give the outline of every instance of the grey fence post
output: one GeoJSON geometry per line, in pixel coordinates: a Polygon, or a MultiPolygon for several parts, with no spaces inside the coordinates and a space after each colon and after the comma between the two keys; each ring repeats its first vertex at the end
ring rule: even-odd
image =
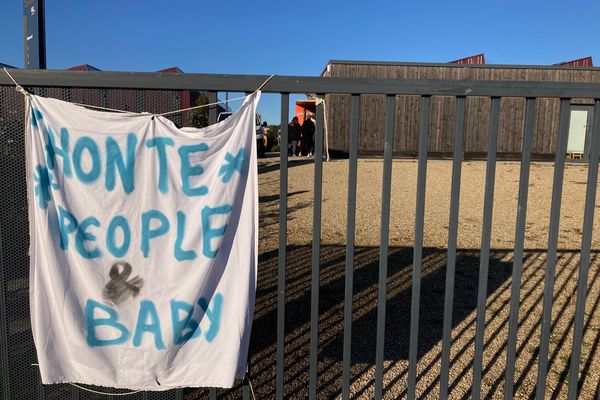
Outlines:
{"type": "Polygon", "coordinates": [[[543,400],[545,396],[548,358],[548,353],[552,315],[552,309],[554,290],[556,261],[557,257],[557,246],[559,231],[561,201],[563,184],[565,159],[568,137],[570,103],[570,99],[566,98],[561,99],[558,139],[555,158],[550,220],[547,259],[544,284],[544,295],[542,321],[539,355],[537,384],[536,395],[536,400],[543,400]]]}
{"type": "Polygon", "coordinates": [[[416,396],[416,387],[418,344],[419,318],[422,260],[422,256],[424,232],[425,201],[426,189],[427,161],[429,126],[429,118],[431,99],[428,95],[422,98],[422,105],[420,126],[418,162],[417,191],[415,219],[415,240],[413,254],[412,287],[410,331],[409,348],[408,385],[408,398],[413,400],[416,396]]]}
{"type": "Polygon", "coordinates": [[[287,237],[287,200],[288,178],[288,126],[287,122],[289,117],[289,94],[283,93],[281,97],[280,147],[280,187],[279,194],[280,198],[279,213],[279,240],[278,259],[279,263],[278,276],[277,325],[277,345],[276,399],[282,400],[285,396],[284,387],[285,345],[285,296],[287,237]]]}
{"type": "Polygon", "coordinates": [[[491,102],[491,114],[488,139],[486,176],[485,184],[483,226],[482,228],[481,251],[478,289],[477,315],[476,320],[475,355],[474,354],[473,372],[472,397],[475,400],[479,400],[481,393],[481,382],[483,355],[483,343],[484,339],[486,306],[488,273],[489,268],[490,246],[492,223],[495,178],[496,162],[496,155],[498,136],[500,105],[500,98],[493,98],[491,102]]]}
{"type": "Polygon", "coordinates": [[[440,399],[445,400],[448,394],[449,363],[451,343],[453,303],[455,276],[457,239],[458,230],[460,189],[462,159],[465,105],[465,97],[458,97],[457,102],[454,155],[453,163],[452,176],[448,244],[448,257],[446,273],[443,331],[442,344],[441,366],[440,381],[440,399]]]}
{"type": "Polygon", "coordinates": [[[513,264],[511,294],[509,321],[509,329],[507,343],[507,358],[505,379],[504,400],[513,400],[516,350],[516,343],[518,326],[520,302],[520,295],[524,242],[528,196],[530,166],[532,146],[532,142],[536,100],[533,98],[526,98],[525,124],[523,133],[522,156],[520,169],[519,190],[517,205],[517,214],[515,234],[515,243],[513,257],[513,264]]]}
{"type": "Polygon", "coordinates": [[[393,139],[394,131],[395,95],[386,95],[386,114],[385,135],[383,181],[381,211],[381,231],[379,261],[378,298],[377,315],[376,352],[375,377],[375,398],[378,399],[382,398],[383,390],[383,385],[385,326],[387,283],[388,255],[389,241],[390,200],[391,192],[392,162],[393,139]]]}
{"type": "Polygon", "coordinates": [[[360,99],[360,95],[353,93],[352,99],[350,138],[350,153],[348,183],[347,227],[346,240],[346,257],[345,280],[344,313],[343,363],[343,379],[342,398],[348,400],[350,396],[351,343],[352,323],[353,278],[354,268],[355,221],[356,211],[357,168],[358,137],[359,121],[360,99]]]}
{"type": "MultiPolygon", "coordinates": [[[[320,270],[321,219],[322,197],[323,144],[324,120],[324,104],[321,102],[317,107],[317,121],[315,135],[315,158],[313,222],[312,261],[311,286],[311,321],[310,338],[309,399],[317,399],[318,370],[319,302],[320,270]]],[[[322,94],[316,95],[321,98],[322,94]]]]}
{"type": "Polygon", "coordinates": [[[576,400],[578,395],[579,371],[579,364],[581,357],[581,350],[583,338],[584,318],[585,309],[588,285],[588,277],[596,200],[600,145],[600,104],[600,100],[596,100],[595,102],[591,149],[589,163],[585,205],[583,221],[583,229],[581,255],[577,289],[576,312],[575,316],[572,351],[571,356],[570,375],[568,397],[571,400],[576,400]]]}

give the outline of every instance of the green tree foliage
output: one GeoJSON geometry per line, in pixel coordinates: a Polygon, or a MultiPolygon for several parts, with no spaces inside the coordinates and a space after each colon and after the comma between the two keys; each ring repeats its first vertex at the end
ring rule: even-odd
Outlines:
{"type": "Polygon", "coordinates": [[[277,146],[279,142],[279,138],[280,126],[278,125],[269,125],[267,126],[268,148],[274,147],[272,146],[277,146]]]}
{"type": "Polygon", "coordinates": [[[280,133],[280,129],[279,125],[268,125],[267,128],[267,135],[269,139],[269,141],[273,141],[276,143],[278,139],[280,133]]]}
{"type": "MultiPolygon", "coordinates": [[[[205,127],[209,125],[209,117],[208,119],[209,111],[209,107],[204,107],[196,109],[190,111],[189,118],[189,125],[197,128],[201,128],[205,127]]],[[[195,103],[195,106],[199,106],[208,104],[209,100],[207,94],[201,91],[195,103]]]]}

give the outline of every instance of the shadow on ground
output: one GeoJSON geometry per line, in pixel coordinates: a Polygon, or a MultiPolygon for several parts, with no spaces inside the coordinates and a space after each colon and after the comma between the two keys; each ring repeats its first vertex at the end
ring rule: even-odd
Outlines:
{"type": "MultiPolygon", "coordinates": [[[[284,388],[286,398],[308,398],[310,346],[311,282],[311,245],[303,246],[288,246],[286,267],[285,350],[284,388]]],[[[333,398],[341,395],[343,348],[345,269],[345,246],[327,245],[321,247],[320,269],[318,382],[319,398],[333,398]]],[[[353,398],[372,398],[373,366],[375,362],[379,260],[379,247],[356,247],[354,261],[353,312],[351,354],[351,381],[358,386],[353,392],[353,398]]],[[[388,398],[406,397],[405,387],[398,390],[397,385],[405,385],[409,338],[412,283],[412,248],[390,248],[388,263],[385,344],[384,353],[386,364],[385,392],[388,398]],[[403,365],[399,371],[391,370],[396,365],[403,365]]],[[[256,308],[251,343],[251,378],[257,398],[274,398],[276,393],[277,291],[278,254],[276,250],[260,255],[256,308]]],[[[447,248],[425,248],[423,252],[418,355],[420,366],[418,378],[426,386],[420,397],[436,396],[439,375],[430,381],[424,377],[439,368],[438,348],[442,336],[447,254],[447,248]]],[[[453,315],[453,348],[457,349],[451,357],[450,391],[456,390],[459,382],[472,375],[471,364],[463,365],[468,346],[473,346],[474,318],[477,302],[480,255],[477,250],[458,250],[457,255],[453,315]]],[[[504,336],[508,322],[504,313],[510,292],[510,278],[512,271],[512,250],[491,250],[489,269],[485,351],[493,353],[490,361],[484,364],[484,378],[505,353],[505,344],[496,348],[493,339],[504,336]],[[494,309],[492,303],[501,305],[494,309]]],[[[544,265],[546,250],[527,250],[523,263],[524,270],[535,271],[531,276],[524,273],[520,324],[539,317],[536,313],[542,301],[538,288],[543,285],[539,267],[544,265]]],[[[527,385],[525,377],[535,372],[532,368],[537,361],[537,354],[522,343],[517,347],[517,356],[526,359],[525,367],[516,373],[516,390],[527,385]]],[[[557,268],[557,296],[565,294],[570,298],[574,296],[569,285],[576,280],[576,268],[557,268]]],[[[568,372],[567,363],[559,363],[559,349],[563,343],[552,343],[549,363],[550,367],[568,372]]],[[[490,387],[486,397],[491,399],[504,384],[503,377],[490,375],[490,387]]],[[[243,398],[239,387],[221,391],[219,398],[243,398]]],[[[568,265],[576,265],[575,252],[564,252],[558,255],[568,265]]],[[[588,375],[593,354],[582,360],[582,377],[588,375]]],[[[553,315],[554,319],[561,319],[570,301],[566,301],[553,315]]],[[[526,328],[525,335],[535,335],[539,328],[539,321],[526,328]]],[[[567,380],[563,379],[558,384],[566,385],[567,380]]],[[[598,279],[599,269],[592,278],[598,279]]],[[[592,312],[599,305],[596,300],[592,312]]],[[[466,394],[457,397],[469,398],[466,394]]]]}

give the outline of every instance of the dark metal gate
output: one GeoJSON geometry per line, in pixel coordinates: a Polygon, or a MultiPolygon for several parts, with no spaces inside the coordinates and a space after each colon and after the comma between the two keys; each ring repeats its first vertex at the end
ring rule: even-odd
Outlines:
{"type": "MultiPolygon", "coordinates": [[[[553,304],[558,253],[559,227],[571,98],[589,98],[595,101],[591,154],[587,177],[580,257],[577,269],[577,284],[571,348],[568,362],[571,379],[567,380],[569,398],[576,399],[584,378],[580,368],[587,301],[598,303],[595,298],[586,299],[591,257],[600,139],[600,85],[576,83],[349,79],[337,78],[275,77],[263,90],[281,95],[281,143],[288,143],[289,93],[312,93],[322,98],[332,94],[346,94],[351,104],[348,171],[347,214],[345,248],[336,250],[321,244],[323,180],[324,104],[317,107],[312,216],[313,229],[310,249],[288,244],[288,152],[282,145],[279,164],[278,252],[261,255],[258,292],[257,305],[269,290],[273,311],[255,318],[250,361],[250,377],[262,375],[258,397],[310,397],[327,396],[388,398],[430,396],[432,389],[418,390],[418,362],[427,332],[419,332],[424,310],[422,289],[430,287],[422,278],[423,261],[432,251],[423,246],[427,173],[428,123],[432,96],[449,96],[455,98],[456,109],[447,248],[443,249],[446,256],[440,337],[442,351],[435,367],[439,369],[439,398],[446,399],[453,388],[450,379],[452,331],[461,312],[453,307],[456,296],[467,295],[457,275],[470,258],[476,260],[478,285],[470,291],[476,298],[474,354],[465,372],[472,375],[468,396],[481,398],[487,303],[490,291],[511,278],[510,308],[503,380],[497,381],[484,396],[511,399],[515,392],[515,370],[523,262],[528,257],[525,242],[532,136],[536,115],[536,98],[561,98],[560,120],[556,143],[547,248],[542,250],[545,260],[543,307],[539,337],[536,398],[541,399],[551,394],[547,386],[549,351],[553,304]],[[490,277],[490,262],[497,259],[496,250],[490,249],[496,168],[496,150],[502,97],[524,97],[525,113],[514,241],[514,249],[501,256],[511,258],[510,267],[502,278],[490,277]],[[359,114],[361,94],[378,94],[386,97],[386,121],[381,200],[380,245],[374,249],[355,247],[359,114]],[[410,249],[389,249],[390,211],[396,95],[420,95],[421,102],[414,244],[410,249]],[[471,256],[457,248],[465,104],[471,95],[491,98],[480,251],[471,256]],[[353,309],[355,290],[369,280],[358,267],[364,254],[369,254],[376,274],[376,315],[374,361],[368,389],[352,390],[356,375],[352,358],[368,349],[357,348],[356,315],[361,310],[353,309]],[[398,310],[387,308],[390,273],[396,271],[395,257],[409,257],[410,287],[405,298],[410,304],[401,317],[407,333],[405,343],[387,343],[386,319],[398,310]],[[333,295],[343,306],[343,334],[339,336],[341,346],[331,348],[341,362],[340,377],[327,378],[320,334],[326,334],[320,307],[333,301],[333,295]],[[391,380],[405,380],[407,389],[397,393],[387,382],[385,360],[389,352],[402,352],[390,346],[406,346],[407,373],[391,380]],[[290,312],[307,316],[309,343],[305,360],[286,358],[286,350],[294,348],[287,334],[304,329],[290,312]],[[305,272],[309,288],[299,302],[285,296],[299,272],[286,270],[292,265],[305,272]],[[326,275],[333,266],[342,266],[343,282],[331,283],[326,275]],[[297,389],[297,381],[304,382],[308,390],[297,389]],[[297,370],[297,365],[307,365],[306,370],[297,370]],[[297,267],[289,258],[301,260],[297,267]],[[264,359],[273,360],[265,369],[264,359]],[[268,344],[277,350],[269,353],[268,344]]],[[[2,175],[0,230],[0,392],[5,399],[52,399],[97,397],[67,385],[41,386],[35,366],[35,354],[29,326],[28,301],[28,230],[23,127],[24,115],[23,99],[5,74],[0,71],[0,171],[2,175]]],[[[267,78],[263,76],[10,70],[18,82],[36,94],[92,105],[158,113],[176,109],[181,90],[206,90],[214,101],[218,92],[252,92],[267,78]]],[[[203,395],[235,398],[251,396],[246,382],[230,391],[181,391],[135,394],[131,398],[156,399],[198,398],[203,395]]],[[[209,114],[211,122],[217,120],[214,107],[209,114]]],[[[172,119],[184,126],[181,114],[172,119]]]]}

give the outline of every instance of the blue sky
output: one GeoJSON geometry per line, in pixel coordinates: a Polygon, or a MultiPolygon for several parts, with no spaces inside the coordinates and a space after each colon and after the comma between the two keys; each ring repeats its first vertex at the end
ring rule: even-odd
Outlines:
{"type": "MultiPolygon", "coordinates": [[[[504,1],[347,1],[294,2],[288,1],[252,1],[108,0],[97,1],[49,0],[46,5],[47,67],[55,70],[87,62],[103,70],[128,71],[152,71],[176,65],[186,72],[297,75],[319,75],[329,59],[377,60],[419,62],[443,62],[483,52],[489,64],[550,64],[591,55],[600,66],[600,2],[588,0],[504,1]]],[[[22,0],[1,0],[0,5],[0,62],[22,67],[23,63],[23,31],[22,0]]],[[[279,122],[278,95],[266,95],[258,108],[269,122],[279,122]]]]}

